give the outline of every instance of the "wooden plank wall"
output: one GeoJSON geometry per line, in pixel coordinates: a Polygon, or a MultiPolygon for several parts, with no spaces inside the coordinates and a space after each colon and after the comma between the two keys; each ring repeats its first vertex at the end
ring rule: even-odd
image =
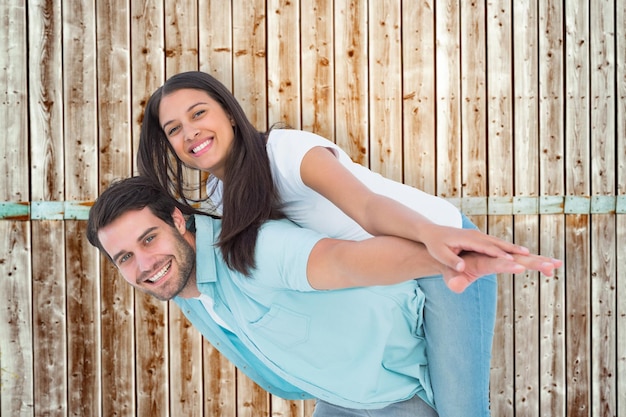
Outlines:
{"type": "Polygon", "coordinates": [[[180,71],[199,69],[213,74],[231,89],[260,130],[280,121],[324,135],[346,149],[355,160],[387,176],[449,199],[471,216],[481,229],[567,262],[554,278],[530,274],[500,277],[499,304],[492,365],[492,407],[494,416],[626,416],[626,132],[626,2],[617,0],[551,2],[542,0],[460,2],[452,0],[266,0],[188,0],[136,1],[4,0],[0,5],[0,143],[0,416],[311,416],[313,402],[289,402],[268,395],[242,375],[192,328],[176,307],[134,292],[83,238],[89,203],[114,179],[132,174],[143,104],[164,79],[180,71]]]}

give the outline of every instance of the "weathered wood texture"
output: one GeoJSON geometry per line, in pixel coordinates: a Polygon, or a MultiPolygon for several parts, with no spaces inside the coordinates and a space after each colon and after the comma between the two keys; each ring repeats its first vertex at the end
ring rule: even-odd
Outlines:
{"type": "MultiPolygon", "coordinates": [[[[531,274],[499,277],[499,302],[492,363],[492,410],[494,416],[626,416],[626,76],[626,1],[615,0],[551,2],[538,0],[463,2],[452,0],[295,0],[73,1],[7,0],[0,3],[0,144],[0,416],[311,416],[314,402],[275,399],[240,373],[192,328],[177,307],[133,291],[86,241],[84,216],[76,218],[68,207],[86,207],[111,181],[135,173],[135,158],[144,106],[151,93],[168,77],[178,72],[198,69],[211,73],[231,89],[259,130],[281,121],[322,135],[342,146],[356,161],[387,176],[449,199],[470,216],[482,230],[529,247],[531,251],[565,260],[565,266],[552,278],[531,274]]],[[[192,180],[203,180],[195,171],[187,172],[192,180]]]]}
{"type": "MultiPolygon", "coordinates": [[[[0,415],[32,416],[36,390],[42,389],[41,384],[35,385],[34,359],[44,356],[48,353],[33,347],[34,322],[33,309],[34,297],[33,286],[33,267],[31,263],[31,224],[18,218],[0,222],[0,382],[0,415]]],[[[0,6],[0,88],[2,92],[0,103],[0,125],[4,131],[2,138],[2,157],[0,161],[0,198],[6,201],[27,202],[31,199],[30,186],[28,134],[28,114],[29,98],[27,66],[28,62],[27,10],[20,0],[3,2],[0,6]]],[[[53,403],[57,401],[59,393],[50,391],[49,401],[53,403]]],[[[54,355],[56,348],[50,348],[50,355],[54,355]]]]}
{"type": "MultiPolygon", "coordinates": [[[[626,274],[626,248],[624,244],[626,237],[626,216],[616,216],[616,245],[617,251],[615,276],[617,277],[616,290],[619,295],[617,299],[616,317],[617,323],[616,330],[617,372],[618,376],[616,389],[619,399],[626,391],[626,378],[622,377],[626,374],[626,297],[622,296],[626,293],[626,282],[623,278],[626,274]]],[[[613,134],[616,138],[616,194],[621,195],[626,194],[626,65],[622,65],[615,68],[616,74],[615,98],[616,102],[616,130],[613,134]]],[[[626,62],[626,2],[616,2],[615,7],[615,62],[626,62]]],[[[618,400],[617,411],[618,416],[626,416],[626,401],[618,400]]]]}
{"type": "MultiPolygon", "coordinates": [[[[517,148],[513,148],[513,138],[518,137],[519,129],[523,129],[527,126],[515,124],[513,118],[513,91],[522,90],[523,85],[531,79],[533,73],[517,78],[522,61],[514,60],[514,52],[512,48],[513,11],[510,3],[503,1],[495,1],[488,4],[486,11],[487,32],[486,45],[498,43],[503,47],[497,48],[487,48],[486,87],[486,102],[488,119],[486,120],[487,136],[486,146],[489,151],[486,162],[489,173],[488,178],[488,193],[490,197],[501,199],[503,210],[491,212],[487,219],[488,232],[512,241],[514,236],[525,236],[528,240],[519,243],[525,245],[534,245],[532,240],[536,235],[533,220],[538,216],[521,216],[513,217],[512,202],[514,179],[518,192],[531,188],[537,179],[532,170],[525,172],[524,167],[534,168],[532,159],[523,162],[518,167],[510,163],[514,155],[515,160],[529,156],[528,149],[524,145],[536,143],[536,135],[523,136],[529,140],[516,142],[517,148]],[[521,175],[514,168],[522,169],[525,174],[521,175]],[[528,228],[520,232],[520,228],[528,228]],[[514,77],[517,84],[513,85],[514,77]]],[[[519,376],[528,377],[527,373],[513,373],[514,364],[518,363],[517,338],[521,324],[517,319],[524,308],[518,304],[520,297],[517,284],[520,277],[516,279],[509,274],[500,276],[499,281],[498,327],[503,330],[495,334],[492,367],[492,387],[499,387],[493,390],[493,415],[512,415],[514,397],[517,393],[517,382],[519,376]]],[[[517,117],[527,117],[533,106],[517,101],[517,117]]],[[[532,277],[522,277],[522,282],[528,283],[532,277]]],[[[528,326],[524,334],[528,333],[532,326],[528,326]]]]}

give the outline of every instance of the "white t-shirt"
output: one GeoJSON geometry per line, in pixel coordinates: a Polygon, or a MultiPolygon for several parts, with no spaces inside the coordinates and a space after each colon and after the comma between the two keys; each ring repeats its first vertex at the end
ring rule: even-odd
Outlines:
{"type": "MultiPolygon", "coordinates": [[[[302,227],[314,230],[330,237],[351,240],[361,240],[370,237],[358,224],[327,199],[304,184],[300,175],[300,168],[303,157],[311,149],[318,145],[332,150],[337,159],[369,188],[374,192],[391,198],[413,209],[437,224],[462,228],[462,216],[458,209],[446,200],[426,193],[418,189],[386,178],[353,161],[341,148],[323,137],[306,131],[287,129],[277,129],[270,132],[266,147],[273,177],[284,212],[288,218],[302,227]]],[[[212,202],[221,210],[221,180],[211,198],[212,202]]],[[[213,189],[215,178],[211,177],[207,186],[209,192],[213,189]]]]}
{"type": "Polygon", "coordinates": [[[212,319],[219,325],[225,329],[232,331],[222,318],[215,312],[214,305],[214,299],[209,296],[203,293],[197,298],[202,302],[202,303],[207,312],[212,319]]]}

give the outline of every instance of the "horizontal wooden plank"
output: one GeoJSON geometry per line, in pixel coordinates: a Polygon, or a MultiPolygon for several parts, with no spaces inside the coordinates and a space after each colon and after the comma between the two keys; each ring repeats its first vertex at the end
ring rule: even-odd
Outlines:
{"type": "MultiPolygon", "coordinates": [[[[484,197],[443,198],[468,215],[506,215],[567,214],[626,214],[626,195],[618,196],[552,196],[530,197],[502,197],[496,196],[484,197]]],[[[0,220],[87,220],[93,201],[37,201],[35,202],[0,202],[0,220]]]]}

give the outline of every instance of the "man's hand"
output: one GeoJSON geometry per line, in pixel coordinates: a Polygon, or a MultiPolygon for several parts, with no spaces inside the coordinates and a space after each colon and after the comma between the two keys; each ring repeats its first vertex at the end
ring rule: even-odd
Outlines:
{"type": "Polygon", "coordinates": [[[451,268],[447,268],[442,274],[447,286],[454,292],[461,293],[476,280],[485,275],[503,273],[517,274],[522,273],[528,270],[540,272],[547,276],[552,276],[555,269],[562,267],[562,261],[538,255],[530,254],[516,254],[509,257],[493,257],[481,253],[471,252],[462,252],[460,255],[464,262],[464,269],[460,272],[451,268]]]}

